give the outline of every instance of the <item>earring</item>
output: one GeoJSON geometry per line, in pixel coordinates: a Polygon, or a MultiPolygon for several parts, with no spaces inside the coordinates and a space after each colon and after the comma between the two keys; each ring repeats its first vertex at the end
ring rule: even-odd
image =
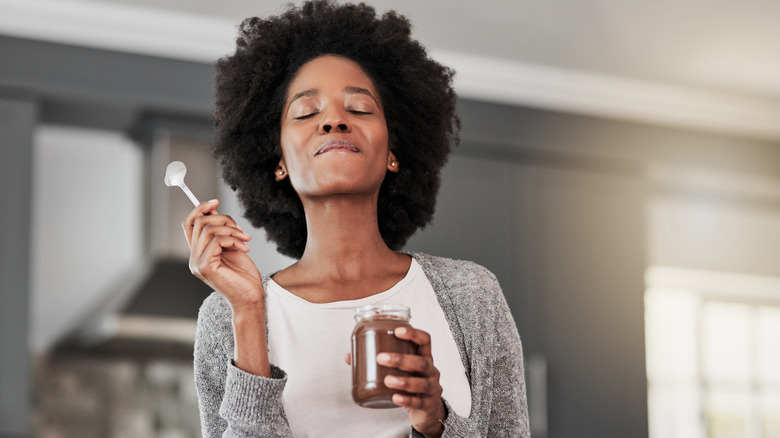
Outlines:
{"type": "Polygon", "coordinates": [[[393,168],[397,167],[398,163],[397,161],[393,160],[390,164],[393,168]]]}

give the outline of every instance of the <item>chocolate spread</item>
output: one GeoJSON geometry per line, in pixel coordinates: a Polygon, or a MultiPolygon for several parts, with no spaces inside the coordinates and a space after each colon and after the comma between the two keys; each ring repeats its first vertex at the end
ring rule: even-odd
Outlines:
{"type": "Polygon", "coordinates": [[[378,365],[376,361],[377,354],[384,352],[407,354],[417,354],[417,347],[413,342],[399,339],[394,335],[394,331],[397,327],[406,326],[410,328],[408,307],[396,305],[379,305],[377,306],[367,306],[357,309],[356,314],[357,323],[352,336],[352,368],[353,382],[352,393],[354,401],[361,406],[371,408],[388,408],[399,407],[391,401],[393,393],[403,393],[403,391],[387,388],[384,384],[384,379],[386,375],[407,376],[413,376],[413,373],[405,372],[398,369],[378,365]]]}

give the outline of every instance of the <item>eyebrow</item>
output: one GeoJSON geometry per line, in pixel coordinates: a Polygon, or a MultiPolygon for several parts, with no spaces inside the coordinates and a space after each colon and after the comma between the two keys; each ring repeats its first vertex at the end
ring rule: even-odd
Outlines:
{"type": "Polygon", "coordinates": [[[296,100],[304,97],[308,97],[315,96],[319,94],[319,90],[317,89],[310,89],[303,91],[296,94],[292,97],[288,103],[288,106],[294,102],[296,100]]]}
{"type": "Polygon", "coordinates": [[[369,90],[365,88],[352,86],[348,86],[342,91],[346,94],[361,94],[366,95],[372,98],[377,105],[379,105],[379,103],[375,96],[369,90]]]}
{"type": "MultiPolygon", "coordinates": [[[[380,105],[376,98],[371,92],[371,91],[365,88],[353,86],[347,86],[341,91],[345,94],[350,95],[357,94],[361,94],[366,95],[372,98],[377,105],[380,105]]],[[[291,104],[296,100],[302,98],[315,96],[319,94],[319,90],[315,88],[311,89],[305,90],[294,95],[290,100],[287,106],[291,104]]]]}

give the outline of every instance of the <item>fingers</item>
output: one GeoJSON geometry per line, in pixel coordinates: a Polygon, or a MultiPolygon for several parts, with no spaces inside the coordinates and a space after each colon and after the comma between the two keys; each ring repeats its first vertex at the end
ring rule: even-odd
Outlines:
{"type": "Polygon", "coordinates": [[[431,339],[429,334],[425,331],[409,327],[399,327],[395,329],[394,333],[397,338],[410,341],[417,345],[417,355],[381,352],[377,357],[378,364],[425,376],[438,376],[438,371],[433,365],[433,359],[431,349],[431,339]]]}
{"type": "MultiPolygon", "coordinates": [[[[431,412],[438,411],[439,407],[442,403],[440,396],[436,397],[420,395],[413,395],[397,393],[392,396],[393,403],[399,406],[411,409],[431,412]]],[[[444,419],[442,417],[436,420],[444,419]]]]}
{"type": "Polygon", "coordinates": [[[411,373],[415,373],[419,375],[428,377],[436,375],[438,371],[433,365],[432,358],[415,355],[392,353],[384,353],[377,354],[377,363],[384,366],[394,368],[411,373]]]}
{"type": "Polygon", "coordinates": [[[251,239],[251,235],[243,231],[230,216],[217,214],[216,207],[219,203],[216,199],[201,204],[190,212],[182,223],[187,240],[190,247],[190,269],[195,275],[204,280],[208,275],[209,269],[219,267],[222,263],[214,263],[219,259],[223,252],[230,251],[248,252],[251,248],[245,243],[251,239]]]}
{"type": "Polygon", "coordinates": [[[443,390],[438,382],[438,378],[414,377],[409,377],[389,375],[385,377],[384,382],[388,388],[397,389],[409,394],[415,394],[427,398],[440,398],[443,390]]]}
{"type": "Polygon", "coordinates": [[[432,359],[431,340],[430,336],[427,332],[411,327],[406,327],[402,326],[395,329],[394,333],[397,338],[411,341],[418,346],[418,353],[420,356],[427,357],[432,359]]]}
{"type": "Polygon", "coordinates": [[[198,277],[204,279],[208,277],[212,271],[216,271],[226,263],[225,256],[230,252],[235,251],[246,253],[251,250],[245,242],[251,238],[249,235],[232,227],[221,225],[204,225],[200,231],[193,232],[193,241],[190,256],[190,269],[198,277]]]}
{"type": "MultiPolygon", "coordinates": [[[[224,215],[219,215],[216,210],[216,206],[220,203],[218,200],[212,200],[203,203],[193,209],[187,216],[182,223],[183,229],[189,245],[192,249],[194,243],[198,240],[205,227],[212,226],[221,226],[233,228],[239,232],[231,234],[239,236],[250,237],[248,234],[244,233],[240,226],[230,216],[224,215]]],[[[218,231],[216,234],[221,235],[229,234],[227,229],[220,230],[212,229],[211,232],[218,231]]]]}
{"type": "Polygon", "coordinates": [[[216,208],[220,201],[214,199],[202,203],[193,209],[185,218],[182,223],[183,228],[188,244],[190,244],[192,240],[193,229],[196,218],[206,215],[217,214],[216,208]]]}
{"type": "Polygon", "coordinates": [[[209,247],[215,248],[214,244],[224,250],[236,250],[246,252],[250,251],[245,242],[251,240],[251,236],[243,231],[222,221],[220,216],[215,217],[207,216],[197,220],[193,230],[193,239],[191,243],[191,256],[195,258],[201,257],[209,247]],[[211,223],[213,218],[218,223],[211,223]]]}
{"type": "Polygon", "coordinates": [[[384,366],[396,368],[414,374],[410,376],[389,375],[385,377],[384,382],[387,387],[412,394],[416,394],[425,398],[432,398],[437,399],[441,397],[442,389],[439,383],[440,374],[437,368],[433,364],[432,360],[421,356],[384,353],[380,353],[377,357],[377,363],[384,366]]]}
{"type": "Polygon", "coordinates": [[[414,342],[418,348],[418,355],[383,352],[377,355],[377,362],[381,365],[412,373],[412,376],[389,375],[385,377],[384,382],[385,386],[398,391],[391,396],[393,403],[406,409],[413,427],[426,436],[441,436],[443,429],[442,421],[446,418],[446,412],[442,398],[443,390],[440,383],[440,372],[434,365],[431,353],[431,341],[430,336],[427,332],[407,327],[399,327],[394,332],[397,338],[414,342]]]}
{"type": "Polygon", "coordinates": [[[414,409],[430,410],[438,407],[441,403],[442,388],[439,382],[440,374],[438,369],[434,366],[431,351],[431,342],[430,335],[424,331],[408,327],[400,327],[395,330],[396,337],[414,342],[418,347],[418,354],[416,355],[383,352],[377,355],[377,362],[381,365],[393,368],[413,374],[411,377],[405,376],[390,375],[385,378],[384,383],[389,388],[397,389],[403,393],[394,394],[393,401],[398,405],[414,409]]]}

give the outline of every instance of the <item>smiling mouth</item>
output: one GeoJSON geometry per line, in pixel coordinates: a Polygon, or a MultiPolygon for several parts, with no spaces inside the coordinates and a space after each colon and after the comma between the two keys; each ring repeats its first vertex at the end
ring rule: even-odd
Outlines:
{"type": "Polygon", "coordinates": [[[357,153],[361,152],[357,146],[347,140],[335,139],[334,140],[330,140],[320,146],[316,152],[315,156],[331,151],[336,150],[343,150],[357,153]]]}

